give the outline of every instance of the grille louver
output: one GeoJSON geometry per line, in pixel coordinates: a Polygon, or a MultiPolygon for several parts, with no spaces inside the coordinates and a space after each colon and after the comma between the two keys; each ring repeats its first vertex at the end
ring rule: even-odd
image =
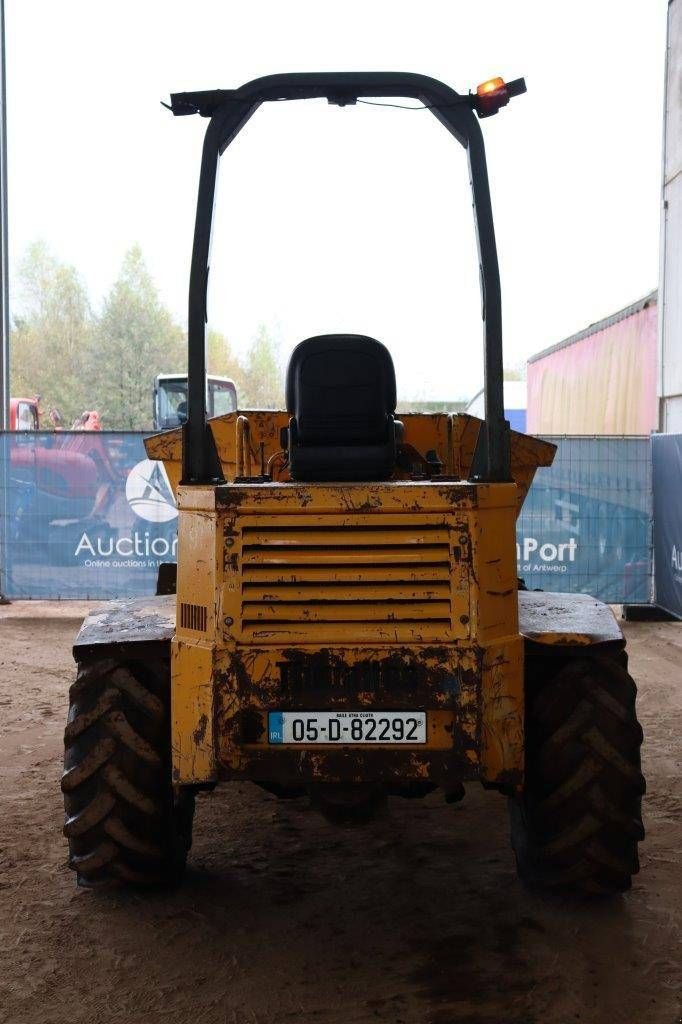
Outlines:
{"type": "Polygon", "coordinates": [[[180,606],[180,622],[181,628],[198,632],[206,632],[207,626],[207,610],[206,606],[186,603],[182,602],[180,606]]]}
{"type": "Polygon", "coordinates": [[[451,629],[450,533],[447,524],[405,525],[378,521],[370,525],[245,525],[242,530],[241,564],[242,638],[308,637],[311,641],[343,639],[353,635],[359,640],[444,639],[451,629]]]}

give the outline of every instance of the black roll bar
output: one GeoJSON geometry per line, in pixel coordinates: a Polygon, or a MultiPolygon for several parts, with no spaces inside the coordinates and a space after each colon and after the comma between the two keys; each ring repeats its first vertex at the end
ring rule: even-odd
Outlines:
{"type": "Polygon", "coordinates": [[[206,333],[208,272],[218,159],[263,102],[320,98],[341,106],[352,105],[362,98],[408,97],[422,101],[467,151],[479,257],[484,327],[485,421],[480,478],[490,481],[510,481],[509,425],[504,417],[502,337],[500,280],[484,144],[478,118],[491,115],[508,102],[509,98],[526,91],[522,78],[481,95],[461,94],[436,79],[409,73],[352,73],[283,73],[254,80],[238,89],[172,94],[170,108],[175,115],[198,114],[210,118],[203,145],[190,276],[188,334],[188,417],[183,436],[183,483],[208,483],[221,478],[220,465],[206,420],[206,333]]]}

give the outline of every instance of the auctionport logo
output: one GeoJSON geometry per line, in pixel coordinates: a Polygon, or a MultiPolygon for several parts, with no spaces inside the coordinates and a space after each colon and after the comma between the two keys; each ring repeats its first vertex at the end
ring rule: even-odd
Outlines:
{"type": "Polygon", "coordinates": [[[83,532],[74,551],[74,555],[84,567],[101,569],[134,568],[155,569],[161,560],[175,560],[177,549],[177,535],[174,529],[159,530],[160,535],[156,536],[152,525],[147,529],[138,528],[140,519],[158,527],[162,524],[169,524],[176,519],[178,514],[165,470],[161,463],[146,459],[140,461],[130,470],[126,481],[125,492],[127,502],[137,518],[129,530],[121,534],[116,527],[95,528],[83,532]]]}
{"type": "Polygon", "coordinates": [[[575,563],[578,547],[576,538],[571,538],[567,541],[555,544],[550,542],[540,544],[536,537],[524,537],[521,543],[517,542],[517,572],[531,573],[567,573],[569,563],[575,563]],[[539,562],[532,559],[533,555],[539,557],[539,562]]]}
{"type": "Polygon", "coordinates": [[[137,516],[153,523],[163,523],[172,521],[178,514],[165,470],[162,463],[146,459],[139,462],[130,470],[126,482],[126,497],[130,506],[137,516]]]}

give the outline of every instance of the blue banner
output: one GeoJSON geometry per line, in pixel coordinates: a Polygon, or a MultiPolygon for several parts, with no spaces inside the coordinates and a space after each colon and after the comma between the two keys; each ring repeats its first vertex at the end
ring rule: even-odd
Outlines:
{"type": "Polygon", "coordinates": [[[177,512],[162,464],[146,459],[142,433],[78,432],[15,433],[2,435],[0,479],[3,519],[3,547],[1,591],[10,598],[70,598],[103,599],[154,594],[159,562],[176,560],[177,512]]]}
{"type": "MultiPolygon", "coordinates": [[[[105,599],[154,594],[159,562],[176,561],[177,513],[162,464],[147,460],[141,433],[79,432],[8,433],[0,437],[1,559],[0,591],[11,598],[60,598],[105,599]]],[[[531,590],[586,592],[611,603],[649,603],[652,595],[652,510],[651,445],[649,439],[561,438],[553,467],[539,470],[519,518],[517,534],[517,573],[531,590]]]]}
{"type": "Polygon", "coordinates": [[[654,435],[652,439],[655,559],[655,598],[657,606],[682,619],[682,435],[654,435]]]}
{"type": "Polygon", "coordinates": [[[619,438],[597,437],[548,438],[559,446],[553,466],[539,469],[525,502],[517,526],[517,572],[528,588],[557,592],[577,592],[590,594],[608,603],[650,603],[652,599],[652,494],[651,443],[649,438],[619,438]]]}

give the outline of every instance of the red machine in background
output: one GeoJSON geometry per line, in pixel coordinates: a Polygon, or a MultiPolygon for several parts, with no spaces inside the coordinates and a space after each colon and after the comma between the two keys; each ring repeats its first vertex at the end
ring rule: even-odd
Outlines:
{"type": "Polygon", "coordinates": [[[39,406],[40,396],[36,396],[32,398],[10,398],[9,421],[9,427],[10,431],[37,431],[40,427],[40,413],[39,406]]]}
{"type": "Polygon", "coordinates": [[[120,480],[125,477],[125,470],[120,470],[112,463],[109,450],[102,440],[100,416],[97,411],[85,411],[74,423],[70,431],[63,430],[59,410],[49,409],[51,429],[31,437],[41,430],[40,395],[30,398],[11,398],[10,403],[10,431],[16,435],[8,437],[10,473],[17,502],[11,517],[15,542],[33,543],[37,540],[45,540],[51,531],[77,530],[86,522],[92,524],[103,521],[120,480]]]}

